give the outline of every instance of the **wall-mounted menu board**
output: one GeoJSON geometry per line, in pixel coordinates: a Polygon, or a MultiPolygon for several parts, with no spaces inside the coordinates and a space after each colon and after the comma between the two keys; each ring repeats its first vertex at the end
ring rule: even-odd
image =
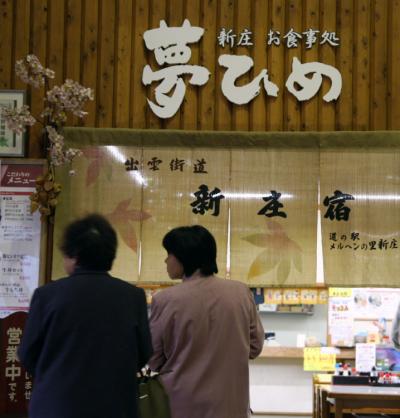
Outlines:
{"type": "Polygon", "coordinates": [[[42,226],[39,213],[30,214],[30,195],[35,189],[35,181],[38,176],[43,173],[44,165],[44,160],[12,159],[0,159],[0,171],[1,175],[0,190],[0,318],[3,318],[15,312],[28,310],[30,299],[34,289],[38,286],[41,268],[44,262],[44,257],[41,257],[42,239],[42,226]]]}

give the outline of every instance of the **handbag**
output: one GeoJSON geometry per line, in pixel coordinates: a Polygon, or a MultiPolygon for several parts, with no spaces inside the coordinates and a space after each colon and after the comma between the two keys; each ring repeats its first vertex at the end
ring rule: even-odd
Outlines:
{"type": "Polygon", "coordinates": [[[141,371],[138,380],[138,409],[140,418],[171,418],[171,414],[169,400],[168,396],[158,374],[152,374],[149,368],[144,372],[141,371]]]}

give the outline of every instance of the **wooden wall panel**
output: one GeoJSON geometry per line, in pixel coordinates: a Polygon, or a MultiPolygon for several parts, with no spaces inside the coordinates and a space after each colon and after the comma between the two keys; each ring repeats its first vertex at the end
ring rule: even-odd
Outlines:
{"type": "MultiPolygon", "coordinates": [[[[31,30],[30,43],[30,51],[35,53],[43,65],[47,62],[47,51],[48,15],[48,4],[47,0],[32,0],[31,4],[30,23],[31,30]]],[[[42,126],[37,123],[30,130],[28,149],[29,155],[34,156],[42,156],[45,151],[43,141],[43,135],[42,126]]],[[[32,88],[29,91],[31,92],[30,99],[31,112],[36,118],[40,114],[43,108],[44,87],[32,88]]]]}
{"type": "Polygon", "coordinates": [[[388,18],[387,14],[388,10],[387,6],[388,2],[384,1],[374,0],[372,7],[372,34],[371,38],[372,46],[371,51],[372,57],[371,80],[374,80],[371,84],[371,123],[370,130],[385,130],[387,121],[387,77],[387,26],[388,18]]]}
{"type": "MultiPolygon", "coordinates": [[[[187,85],[187,88],[184,102],[181,111],[181,129],[196,130],[198,127],[198,88],[195,86],[187,85]]],[[[200,26],[201,0],[192,0],[189,2],[184,2],[184,17],[188,19],[192,26],[200,26]]],[[[200,63],[200,52],[199,43],[194,43],[191,47],[192,54],[190,62],[196,63],[200,63]]]]}
{"type": "MultiPolygon", "coordinates": [[[[266,50],[267,50],[267,41],[266,37],[269,19],[269,12],[268,8],[263,0],[255,0],[254,4],[250,29],[253,28],[254,40],[253,38],[254,45],[252,49],[252,54],[254,61],[254,70],[252,75],[252,79],[259,74],[261,70],[266,69],[268,70],[268,66],[266,50]]],[[[249,130],[260,131],[265,131],[267,128],[267,103],[269,99],[261,83],[261,90],[259,96],[252,101],[249,108],[249,130]]]]}
{"type": "Polygon", "coordinates": [[[87,116],[83,119],[82,124],[88,126],[96,126],[97,103],[98,95],[97,86],[98,72],[98,68],[97,64],[98,60],[99,40],[99,4],[98,0],[84,0],[83,11],[83,25],[82,34],[81,81],[84,86],[92,88],[94,91],[95,101],[89,101],[86,106],[87,116]]]}
{"type": "MultiPolygon", "coordinates": [[[[319,98],[318,102],[319,108],[319,130],[324,131],[331,131],[335,130],[335,109],[336,103],[335,101],[329,102],[325,102],[322,98],[331,87],[331,81],[326,78],[324,78],[321,89],[319,93],[319,98]]],[[[335,32],[336,24],[336,3],[329,0],[321,0],[321,10],[320,17],[322,31],[335,32]]],[[[323,44],[320,49],[320,55],[318,61],[337,68],[336,61],[336,53],[337,49],[327,44],[323,44]]]]}
{"type": "Polygon", "coordinates": [[[355,31],[354,42],[354,62],[353,73],[355,77],[353,79],[353,129],[358,130],[368,130],[370,127],[370,116],[369,112],[370,106],[370,51],[371,37],[370,39],[371,9],[371,1],[367,0],[355,0],[354,19],[354,27],[355,31]]]}
{"type": "MultiPolygon", "coordinates": [[[[301,126],[303,130],[318,131],[318,110],[321,103],[320,98],[317,100],[311,100],[307,101],[302,104],[303,109],[301,126]]],[[[319,24],[320,19],[319,0],[306,0],[303,5],[304,8],[303,27],[305,31],[316,28],[323,27],[325,26],[319,24]]],[[[319,45],[318,40],[311,48],[303,47],[302,62],[315,62],[319,61],[318,51],[319,53],[319,45]]],[[[316,39],[318,39],[318,34],[316,34],[316,39]]]]}
{"type": "MultiPolygon", "coordinates": [[[[234,28],[237,35],[237,39],[239,39],[241,33],[246,29],[251,30],[251,9],[246,0],[236,0],[236,20],[234,28]]],[[[234,126],[235,130],[244,131],[249,130],[249,115],[250,109],[254,101],[259,101],[261,98],[257,95],[249,105],[234,106],[233,108],[234,126]]],[[[238,55],[250,55],[255,50],[255,46],[251,47],[245,46],[238,46],[234,53],[238,55]]],[[[237,84],[242,85],[249,83],[254,77],[254,66],[248,74],[243,75],[237,83],[237,84]]],[[[258,45],[259,49],[262,46],[258,45]]]]}
{"type": "MultiPolygon", "coordinates": [[[[14,6],[14,19],[13,23],[14,27],[14,39],[13,54],[10,61],[12,70],[13,70],[15,62],[28,54],[30,50],[29,46],[30,36],[30,3],[24,0],[14,0],[13,4],[14,6]]],[[[16,77],[14,71],[12,71],[12,80],[11,87],[17,89],[24,90],[27,86],[16,77]]]]}
{"type": "Polygon", "coordinates": [[[201,41],[200,50],[200,64],[208,69],[211,73],[209,80],[205,85],[199,88],[198,127],[199,129],[206,130],[210,130],[214,129],[215,123],[215,100],[216,88],[217,88],[215,79],[216,67],[216,45],[217,27],[216,23],[217,15],[217,0],[201,0],[201,15],[200,26],[204,28],[205,32],[201,41]]]}
{"type": "MultiPolygon", "coordinates": [[[[5,0],[0,2],[0,49],[5,51],[12,45],[13,19],[13,15],[12,0],[5,0]]],[[[11,77],[13,67],[11,62],[7,55],[0,55],[0,89],[6,89],[10,87],[11,83],[11,77]]]]}
{"type": "MultiPolygon", "coordinates": [[[[81,50],[75,46],[82,44],[81,43],[81,28],[82,6],[82,0],[67,0],[66,5],[65,36],[64,40],[65,50],[65,59],[64,63],[65,73],[65,78],[75,80],[79,82],[81,81],[81,73],[80,69],[81,55],[81,50]]],[[[70,118],[69,123],[76,125],[81,125],[81,120],[75,116],[70,118]]],[[[51,1],[49,3],[50,6],[51,1]]]]}
{"type": "Polygon", "coordinates": [[[394,0],[389,4],[388,23],[388,60],[387,64],[388,72],[388,118],[387,129],[400,129],[400,70],[399,72],[400,64],[400,48],[398,47],[400,38],[400,25],[397,23],[400,22],[400,0],[394,0]]]}
{"type": "MultiPolygon", "coordinates": [[[[65,78],[64,65],[64,52],[67,49],[64,47],[65,21],[65,4],[64,0],[56,0],[49,2],[49,17],[48,30],[49,28],[48,44],[47,59],[46,66],[55,71],[55,78],[50,81],[50,86],[63,84],[65,78]]],[[[80,76],[79,67],[75,72],[69,75],[70,78],[75,79],[80,76]]],[[[65,62],[72,62],[68,64],[70,69],[74,61],[71,56],[66,56],[65,62]]],[[[71,21],[67,23],[70,29],[71,27],[71,21]]],[[[75,13],[71,9],[67,12],[75,13]]],[[[80,49],[76,48],[75,49],[80,53],[80,49]]],[[[71,34],[71,28],[67,34],[71,34]]]]}
{"type": "Polygon", "coordinates": [[[336,105],[336,129],[341,130],[352,130],[353,122],[352,112],[353,110],[353,32],[354,10],[352,1],[346,2],[339,2],[338,9],[337,32],[340,38],[340,46],[337,53],[337,65],[341,72],[343,81],[341,94],[341,98],[336,105]]]}
{"type": "Polygon", "coordinates": [[[81,27],[82,5],[82,0],[67,0],[66,2],[65,39],[65,77],[73,80],[80,81],[80,71],[81,49],[76,47],[81,44],[81,27]]]}
{"type": "Polygon", "coordinates": [[[133,44],[131,68],[131,81],[130,86],[131,100],[130,127],[142,129],[147,127],[146,118],[148,110],[147,97],[149,89],[146,88],[142,83],[142,77],[143,65],[138,65],[137,62],[147,63],[147,55],[144,44],[143,37],[143,32],[149,28],[149,2],[146,0],[135,0],[135,10],[133,24],[134,26],[132,31],[133,37],[133,44]]]}
{"type": "Polygon", "coordinates": [[[115,2],[107,0],[100,0],[100,12],[99,35],[100,43],[98,53],[99,57],[98,62],[98,74],[97,92],[98,96],[97,103],[97,126],[102,127],[112,127],[114,106],[114,77],[116,56],[115,45],[115,36],[116,24],[115,20],[116,8],[115,2]]]}
{"type": "Polygon", "coordinates": [[[130,86],[131,64],[132,42],[133,5],[131,0],[120,0],[117,9],[116,27],[117,33],[117,49],[115,83],[116,87],[115,110],[114,115],[115,119],[113,126],[124,128],[129,126],[130,106],[130,92],[128,86],[130,86]]]}
{"type": "MultiPolygon", "coordinates": [[[[272,45],[268,47],[268,71],[271,81],[277,85],[279,89],[278,96],[275,98],[268,97],[269,110],[268,115],[269,116],[268,121],[269,130],[274,131],[280,131],[284,130],[284,95],[286,78],[285,80],[285,50],[281,43],[280,47],[272,45]]],[[[271,30],[278,31],[283,36],[286,28],[285,21],[285,0],[271,0],[270,4],[271,18],[270,25],[267,29],[267,31],[271,30]]]]}
{"type": "MultiPolygon", "coordinates": [[[[373,130],[400,129],[400,72],[400,53],[398,47],[400,40],[400,0],[386,1],[372,0],[195,0],[189,2],[178,0],[6,0],[0,2],[0,89],[27,89],[29,104],[36,115],[40,114],[43,104],[43,89],[29,89],[14,76],[14,63],[29,52],[37,55],[43,64],[56,71],[56,79],[50,82],[50,86],[62,83],[68,76],[95,90],[95,101],[86,105],[89,114],[83,122],[73,118],[72,124],[82,124],[86,126],[131,128],[276,131],[299,130],[373,130]],[[190,63],[207,67],[211,73],[208,83],[202,87],[190,86],[185,76],[187,89],[184,102],[175,116],[169,120],[163,121],[153,114],[148,105],[147,98],[154,99],[155,83],[148,87],[142,86],[143,65],[150,64],[153,70],[160,69],[154,58],[154,53],[146,49],[143,42],[143,33],[148,29],[158,27],[161,19],[174,26],[181,25],[185,17],[192,23],[205,28],[205,33],[200,42],[191,45],[192,55],[190,63]],[[244,106],[233,105],[223,95],[220,87],[225,70],[218,65],[218,56],[224,53],[245,54],[253,58],[255,67],[238,81],[239,86],[255,78],[261,69],[266,68],[270,78],[279,88],[278,98],[267,96],[262,86],[260,95],[244,106]],[[317,95],[308,101],[300,102],[287,91],[285,84],[292,67],[293,56],[304,62],[318,61],[335,66],[342,73],[343,83],[340,98],[334,103],[325,103],[321,98],[329,87],[330,80],[326,79],[317,95]],[[309,49],[305,48],[303,37],[297,48],[288,49],[283,37],[291,28],[300,33],[310,29],[335,32],[340,40],[340,46],[316,45],[309,49]],[[253,47],[224,47],[218,46],[217,37],[222,27],[234,30],[237,36],[247,27],[252,33],[253,47]],[[268,30],[280,31],[281,45],[267,45],[268,30]]],[[[30,130],[29,157],[41,157],[44,151],[41,142],[41,129],[39,125],[30,130]]]]}
{"type": "MultiPolygon", "coordinates": [[[[220,88],[224,72],[220,71],[216,71],[215,74],[216,85],[217,87],[215,93],[216,121],[214,129],[227,131],[232,130],[233,106],[225,97],[220,88]]],[[[227,30],[234,28],[234,0],[220,0],[218,3],[218,9],[217,36],[223,27],[227,30]]],[[[229,46],[221,47],[216,45],[217,55],[228,54],[230,50],[229,46]]]]}
{"type": "MultiPolygon", "coordinates": [[[[301,118],[302,108],[299,101],[286,89],[282,92],[284,99],[284,126],[286,131],[297,131],[301,130],[301,118]]],[[[288,0],[286,3],[286,25],[284,33],[286,34],[291,28],[296,32],[301,33],[302,29],[302,11],[301,2],[294,0],[288,0]]],[[[289,75],[292,71],[292,62],[294,57],[302,58],[302,43],[299,39],[298,46],[293,48],[287,48],[285,64],[285,84],[289,75]]],[[[282,89],[285,87],[282,84],[282,89]]]]}

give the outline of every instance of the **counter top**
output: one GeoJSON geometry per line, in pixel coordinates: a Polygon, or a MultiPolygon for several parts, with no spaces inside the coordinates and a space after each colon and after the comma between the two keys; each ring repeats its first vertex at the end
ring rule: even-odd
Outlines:
{"type": "MultiPolygon", "coordinates": [[[[292,347],[278,346],[280,347],[272,346],[264,346],[262,352],[258,358],[303,358],[303,348],[297,347],[292,347]]],[[[343,359],[350,360],[355,359],[355,350],[351,348],[346,349],[339,349],[340,353],[336,355],[338,359],[343,359]]]]}

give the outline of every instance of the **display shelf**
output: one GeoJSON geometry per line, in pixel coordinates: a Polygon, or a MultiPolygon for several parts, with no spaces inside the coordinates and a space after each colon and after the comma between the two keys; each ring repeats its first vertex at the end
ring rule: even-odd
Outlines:
{"type": "Polygon", "coordinates": [[[289,305],[283,304],[279,304],[277,305],[263,305],[272,308],[268,309],[264,309],[260,308],[259,313],[262,314],[272,314],[276,315],[277,314],[282,315],[286,314],[293,315],[293,314],[298,315],[314,315],[314,305],[304,304],[289,305]]]}
{"type": "Polygon", "coordinates": [[[270,315],[270,314],[277,315],[312,315],[315,313],[312,311],[307,312],[287,311],[259,311],[259,312],[262,316],[263,314],[270,315]]]}
{"type": "MultiPolygon", "coordinates": [[[[262,352],[258,358],[303,358],[303,348],[297,347],[284,347],[282,346],[278,347],[264,346],[262,352]]],[[[355,353],[354,349],[348,348],[350,349],[339,349],[341,353],[337,354],[337,359],[350,360],[355,359],[355,353]]]]}

